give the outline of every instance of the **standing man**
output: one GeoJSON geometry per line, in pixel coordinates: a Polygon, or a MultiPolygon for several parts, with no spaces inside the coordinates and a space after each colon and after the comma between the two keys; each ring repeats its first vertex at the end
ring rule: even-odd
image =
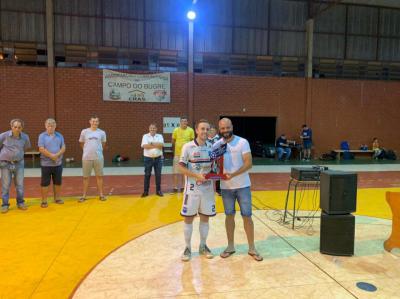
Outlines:
{"type": "Polygon", "coordinates": [[[306,160],[310,161],[311,160],[311,156],[312,138],[312,131],[305,123],[302,127],[302,129],[300,137],[302,139],[303,143],[303,160],[306,161],[306,160]]]}
{"type": "Polygon", "coordinates": [[[46,131],[40,134],[38,140],[38,145],[41,156],[41,183],[42,199],[41,208],[48,208],[47,198],[48,194],[48,187],[52,179],[53,182],[54,198],[55,203],[60,204],[64,203],[60,197],[62,180],[62,173],[63,169],[62,162],[63,155],[65,151],[65,145],[63,136],[58,132],[55,131],[56,127],[56,120],[50,118],[45,121],[46,131]]]}
{"type": "Polygon", "coordinates": [[[180,127],[174,129],[172,136],[172,145],[174,152],[173,168],[174,176],[174,187],[173,191],[178,193],[181,189],[183,178],[181,174],[179,174],[178,166],[180,157],[181,156],[181,152],[183,145],[194,139],[194,130],[188,126],[188,121],[187,117],[181,117],[180,122],[180,127]]]}
{"type": "Polygon", "coordinates": [[[211,171],[212,163],[211,156],[212,146],[207,142],[207,136],[210,126],[208,121],[201,119],[195,126],[197,136],[195,140],[185,144],[182,149],[180,160],[178,167],[181,173],[185,175],[185,183],[184,198],[181,213],[184,218],[184,234],[186,246],[182,257],[182,261],[189,261],[191,258],[191,239],[193,228],[193,220],[198,213],[200,217],[199,229],[200,233],[200,239],[199,254],[210,258],[214,257],[212,253],[206,244],[209,228],[209,217],[216,215],[214,191],[213,185],[211,180],[206,180],[205,175],[211,171]]]}
{"type": "Polygon", "coordinates": [[[24,154],[27,149],[31,148],[30,140],[28,135],[22,132],[25,123],[20,119],[14,119],[10,121],[11,130],[5,132],[0,134],[0,164],[1,172],[2,194],[2,206],[1,213],[7,213],[9,209],[9,191],[13,176],[17,195],[16,198],[18,210],[26,210],[27,208],[24,201],[24,154]]]}
{"type": "Polygon", "coordinates": [[[154,167],[155,176],[156,184],[156,194],[161,197],[163,196],[161,189],[161,173],[163,161],[163,152],[162,152],[164,141],[162,134],[157,134],[157,127],[155,123],[151,123],[149,127],[149,133],[144,135],[143,134],[141,146],[143,149],[145,173],[144,180],[144,191],[141,197],[146,197],[149,195],[149,191],[150,181],[152,169],[154,167]]]}
{"type": "MultiPolygon", "coordinates": [[[[215,126],[214,125],[210,125],[210,129],[208,135],[208,142],[212,145],[217,142],[220,138],[221,137],[217,134],[217,130],[215,126]]],[[[215,181],[216,191],[219,196],[221,196],[220,180],[217,180],[215,181]]]]}
{"type": "Polygon", "coordinates": [[[251,184],[248,171],[252,168],[252,159],[250,147],[247,140],[238,136],[233,135],[233,126],[231,120],[227,118],[222,118],[219,122],[219,131],[222,139],[213,146],[217,147],[225,143],[227,144],[226,151],[224,155],[224,172],[226,176],[226,180],[221,180],[221,190],[225,213],[226,214],[225,225],[227,234],[228,244],[227,248],[219,255],[224,259],[235,253],[234,237],[235,221],[235,202],[238,201],[249,246],[248,253],[255,261],[262,261],[263,257],[257,252],[254,242],[254,225],[252,219],[252,207],[251,192],[250,188],[251,184]]]}
{"type": "Polygon", "coordinates": [[[103,190],[103,172],[104,164],[103,149],[106,143],[106,133],[102,130],[98,128],[99,124],[99,118],[96,116],[92,116],[89,122],[91,127],[83,130],[82,131],[79,140],[81,147],[83,150],[82,162],[83,178],[83,195],[78,202],[84,202],[86,199],[87,192],[89,185],[89,180],[93,168],[95,173],[99,195],[99,199],[102,201],[106,200],[103,190]]]}

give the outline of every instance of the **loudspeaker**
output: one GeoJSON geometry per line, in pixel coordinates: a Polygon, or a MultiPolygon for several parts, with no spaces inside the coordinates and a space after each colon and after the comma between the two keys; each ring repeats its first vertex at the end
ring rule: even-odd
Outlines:
{"type": "Polygon", "coordinates": [[[357,173],[348,172],[334,171],[329,170],[327,171],[321,172],[320,179],[320,208],[328,214],[348,214],[356,211],[357,180],[357,173]]]}
{"type": "Polygon", "coordinates": [[[340,215],[330,215],[322,212],[321,216],[320,231],[320,252],[325,254],[343,256],[349,256],[354,255],[355,222],[355,218],[352,214],[340,215]]]}

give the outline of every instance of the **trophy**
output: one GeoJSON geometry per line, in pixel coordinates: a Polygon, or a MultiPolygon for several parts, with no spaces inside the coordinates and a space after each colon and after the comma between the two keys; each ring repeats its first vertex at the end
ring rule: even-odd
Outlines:
{"type": "Polygon", "coordinates": [[[226,176],[223,172],[224,154],[226,151],[227,144],[225,143],[221,145],[217,148],[213,148],[213,150],[209,154],[212,161],[212,163],[211,172],[205,175],[205,178],[211,180],[225,180],[226,176]]]}

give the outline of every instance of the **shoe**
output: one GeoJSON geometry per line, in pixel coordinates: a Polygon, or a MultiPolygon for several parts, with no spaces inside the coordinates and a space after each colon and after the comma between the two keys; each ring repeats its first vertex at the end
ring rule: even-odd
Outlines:
{"type": "Polygon", "coordinates": [[[40,204],[41,208],[47,208],[48,206],[47,200],[46,202],[41,202],[41,206],[40,204]]]}
{"type": "Polygon", "coordinates": [[[81,197],[80,199],[79,197],[78,203],[82,203],[87,200],[86,199],[85,197],[81,197]]]}
{"type": "Polygon", "coordinates": [[[2,206],[1,211],[1,213],[5,214],[6,213],[9,211],[9,207],[7,206],[2,206]]]}
{"type": "Polygon", "coordinates": [[[101,201],[105,201],[108,199],[103,195],[101,196],[99,196],[99,200],[101,201]]]}
{"type": "Polygon", "coordinates": [[[18,209],[23,210],[27,210],[27,206],[23,203],[22,204],[18,204],[17,207],[18,209]]]}
{"type": "Polygon", "coordinates": [[[147,197],[149,195],[148,192],[143,192],[141,196],[141,198],[147,197]]]}
{"type": "Polygon", "coordinates": [[[182,256],[181,255],[181,260],[187,262],[185,261],[189,261],[191,258],[191,253],[190,249],[186,247],[182,256]]]}
{"type": "Polygon", "coordinates": [[[64,204],[64,201],[61,199],[56,199],[55,202],[57,204],[64,204]]]}
{"type": "Polygon", "coordinates": [[[203,255],[207,258],[210,259],[214,258],[214,256],[210,249],[206,246],[208,245],[203,245],[205,246],[200,246],[199,249],[199,255],[203,255]]]}
{"type": "Polygon", "coordinates": [[[179,192],[184,192],[184,188],[180,188],[179,192]]]}
{"type": "Polygon", "coordinates": [[[173,193],[178,193],[179,191],[179,189],[175,187],[174,189],[173,187],[173,193]]]}
{"type": "Polygon", "coordinates": [[[221,193],[220,189],[219,191],[218,189],[216,192],[218,196],[222,196],[221,193]]]}
{"type": "Polygon", "coordinates": [[[157,191],[156,194],[157,196],[162,197],[164,196],[163,192],[161,191],[157,191]]]}

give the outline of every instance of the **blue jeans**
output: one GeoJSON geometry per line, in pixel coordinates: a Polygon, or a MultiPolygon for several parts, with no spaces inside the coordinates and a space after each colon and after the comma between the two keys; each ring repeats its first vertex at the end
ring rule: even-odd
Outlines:
{"type": "Polygon", "coordinates": [[[282,160],[283,155],[286,154],[286,159],[289,160],[291,155],[291,149],[289,147],[285,148],[281,147],[277,147],[276,150],[278,155],[278,159],[281,160],[282,160]]]}
{"type": "Polygon", "coordinates": [[[24,160],[22,160],[13,164],[9,162],[4,161],[0,161],[1,174],[2,192],[2,207],[9,206],[9,192],[11,185],[12,179],[14,180],[17,196],[16,195],[17,205],[20,205],[24,203],[24,160]]]}
{"type": "Polygon", "coordinates": [[[149,192],[150,183],[150,179],[153,166],[154,168],[156,184],[156,192],[161,191],[161,172],[163,163],[163,159],[160,155],[160,157],[154,158],[144,157],[145,176],[144,177],[144,192],[149,192]]]}
{"type": "Polygon", "coordinates": [[[222,198],[223,200],[224,210],[226,215],[235,215],[236,210],[235,209],[235,202],[238,201],[241,213],[242,216],[249,217],[252,215],[252,207],[251,192],[250,187],[243,187],[245,188],[233,189],[221,189],[222,198]]]}

